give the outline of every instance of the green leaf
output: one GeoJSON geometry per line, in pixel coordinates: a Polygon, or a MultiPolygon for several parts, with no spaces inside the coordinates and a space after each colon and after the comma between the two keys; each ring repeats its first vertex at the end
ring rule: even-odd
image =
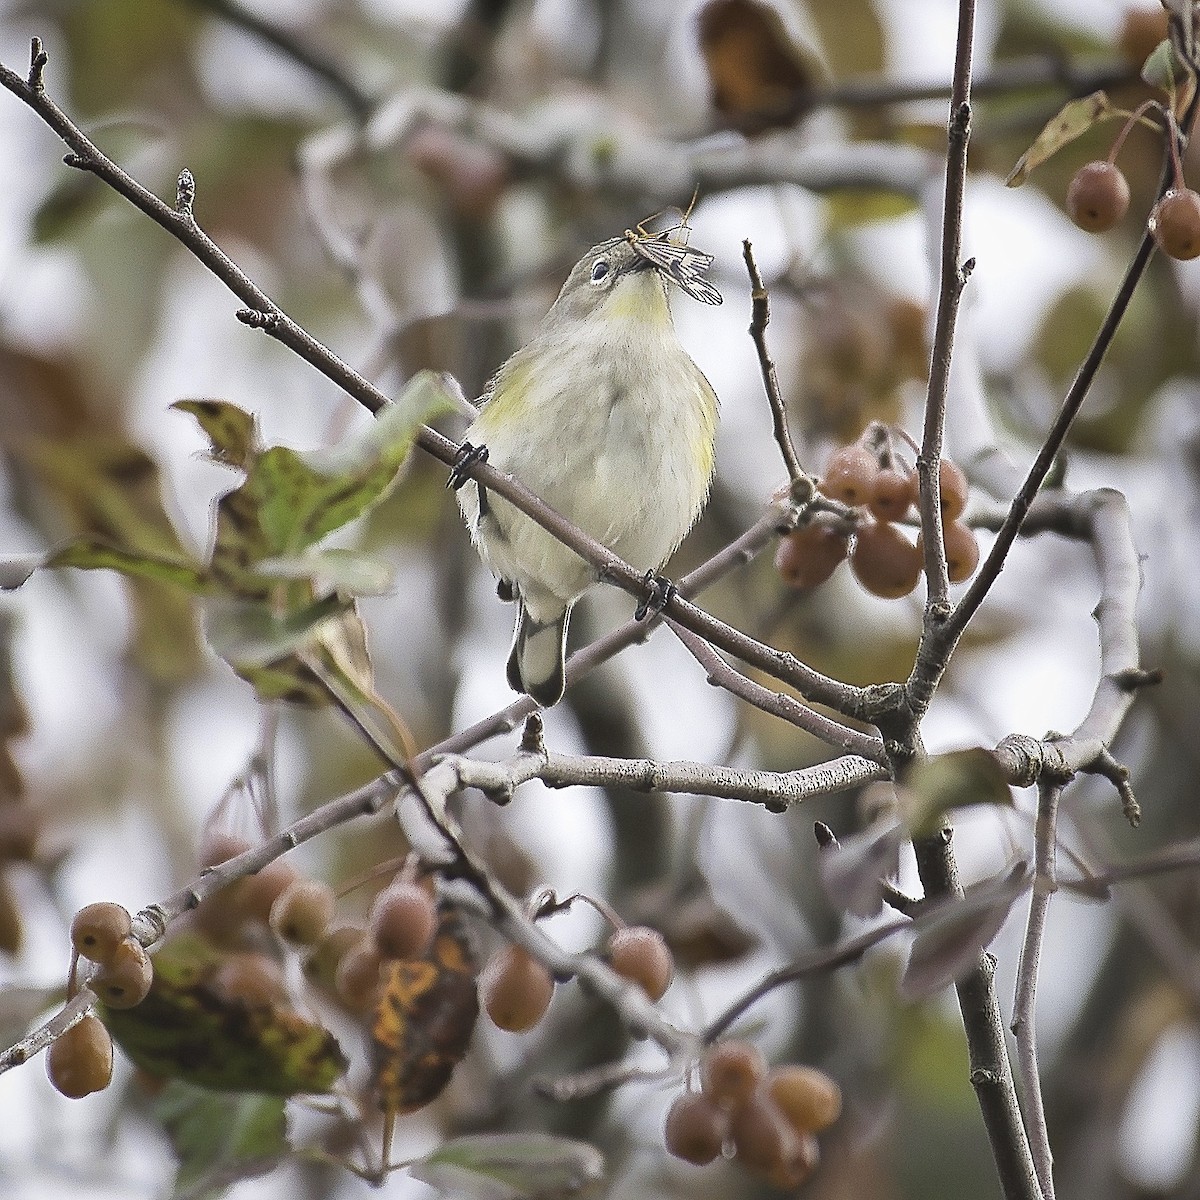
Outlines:
{"type": "Polygon", "coordinates": [[[1097,124],[1120,114],[1102,90],[1085,97],[1070,101],[1050,120],[1016,164],[1006,180],[1006,186],[1017,187],[1024,183],[1031,171],[1097,124]]]}
{"type": "Polygon", "coordinates": [[[178,1160],[174,1200],[205,1200],[223,1195],[231,1184],[270,1172],[290,1150],[284,1101],[281,1097],[257,1095],[226,1096],[173,1080],[154,1101],[153,1111],[170,1138],[178,1160]]]}
{"type": "Polygon", "coordinates": [[[292,558],[365,512],[393,487],[420,425],[453,405],[438,376],[425,371],[413,379],[395,403],[384,409],[375,420],[335,447],[304,453],[276,445],[251,456],[244,483],[219,500],[213,567],[223,577],[235,581],[264,558],[292,558]]]}
{"type": "Polygon", "coordinates": [[[98,1004],[97,1013],[130,1060],[154,1076],[183,1081],[216,1091],[256,1093],[282,1097],[329,1092],[348,1066],[334,1036],[322,1026],[281,1005],[247,1006],[211,983],[224,958],[201,938],[194,935],[179,935],[164,944],[154,956],[154,979],[149,995],[136,1008],[117,1010],[98,1004]]]}
{"type": "Polygon", "coordinates": [[[214,399],[184,399],[171,404],[172,408],[193,415],[209,438],[212,447],[211,454],[215,461],[244,469],[248,468],[257,451],[257,435],[254,415],[231,403],[214,399]]]}
{"type": "Polygon", "coordinates": [[[936,831],[946,813],[957,808],[981,804],[1013,806],[1012,792],[1005,775],[994,754],[984,748],[969,748],[932,757],[917,764],[911,772],[902,795],[906,801],[907,822],[913,837],[925,836],[936,831]]]}
{"type": "Polygon", "coordinates": [[[394,572],[391,566],[377,557],[357,550],[342,548],[315,549],[291,558],[280,557],[262,560],[254,568],[257,574],[267,578],[282,580],[314,580],[324,591],[331,588],[344,595],[362,596],[385,594],[394,584],[394,572]]]}
{"type": "Polygon", "coordinates": [[[212,649],[238,671],[266,666],[313,646],[323,625],[348,611],[349,602],[334,592],[320,600],[285,615],[277,616],[263,603],[224,597],[214,597],[205,604],[204,615],[205,635],[212,649]]]}
{"type": "Polygon", "coordinates": [[[174,559],[118,548],[87,537],[76,539],[48,555],[42,565],[49,567],[73,567],[81,569],[111,569],[126,575],[174,585],[190,592],[200,594],[210,589],[207,574],[200,566],[185,560],[174,559]]]}
{"type": "Polygon", "coordinates": [[[588,1144],[548,1134],[516,1133],[462,1136],[443,1143],[436,1151],[410,1165],[410,1175],[434,1188],[440,1194],[460,1200],[557,1200],[596,1193],[604,1180],[604,1160],[598,1151],[588,1144]]]}

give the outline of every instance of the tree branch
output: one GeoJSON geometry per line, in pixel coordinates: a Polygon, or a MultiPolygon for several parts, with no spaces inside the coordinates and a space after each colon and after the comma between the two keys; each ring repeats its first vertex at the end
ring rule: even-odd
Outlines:
{"type": "Polygon", "coordinates": [[[1019,964],[1011,1028],[1017,1043],[1017,1058],[1022,1078],[1026,1128],[1036,1172],[1044,1200],[1054,1200],[1053,1159],[1046,1124],[1038,1058],[1035,1014],[1040,958],[1050,897],[1057,888],[1055,853],[1057,841],[1057,810],[1063,782],[1046,779],[1040,783],[1035,840],[1035,880],[1031,891],[1026,930],[1019,964]]]}

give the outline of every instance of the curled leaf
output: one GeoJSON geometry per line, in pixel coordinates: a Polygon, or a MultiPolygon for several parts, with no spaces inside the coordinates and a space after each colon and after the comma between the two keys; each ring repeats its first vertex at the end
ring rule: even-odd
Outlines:
{"type": "Polygon", "coordinates": [[[899,867],[899,851],[903,834],[901,827],[892,821],[875,825],[821,850],[818,866],[824,888],[833,906],[859,917],[867,918],[877,915],[883,905],[883,881],[896,878],[899,867]]]}
{"type": "Polygon", "coordinates": [[[906,801],[906,816],[911,835],[918,837],[934,832],[947,812],[967,806],[985,804],[1012,807],[1013,799],[1007,778],[995,755],[984,748],[976,747],[935,756],[918,763],[909,775],[906,788],[900,793],[906,801]]]}
{"type": "Polygon", "coordinates": [[[1014,903],[1028,888],[1030,877],[1025,863],[1019,863],[1005,877],[975,886],[962,896],[945,900],[919,918],[907,966],[900,983],[900,993],[908,1001],[930,996],[969,972],[1004,924],[1014,903]]]}
{"type": "Polygon", "coordinates": [[[1120,114],[1102,90],[1088,96],[1070,101],[1048,122],[1016,164],[1005,181],[1007,187],[1017,187],[1024,183],[1031,171],[1097,124],[1120,114]]]}

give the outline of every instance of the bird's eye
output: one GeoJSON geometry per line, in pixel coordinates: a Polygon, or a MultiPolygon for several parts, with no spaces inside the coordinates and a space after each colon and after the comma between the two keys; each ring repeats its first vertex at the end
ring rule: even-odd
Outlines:
{"type": "Polygon", "coordinates": [[[591,278],[592,282],[600,282],[607,274],[609,269],[609,265],[606,259],[601,258],[596,260],[592,267],[591,278]]]}

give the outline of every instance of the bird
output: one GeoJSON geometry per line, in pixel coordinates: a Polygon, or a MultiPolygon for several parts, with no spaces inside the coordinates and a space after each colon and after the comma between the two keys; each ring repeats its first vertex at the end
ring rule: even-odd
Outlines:
{"type": "MultiPolygon", "coordinates": [[[[485,387],[477,417],[464,436],[459,466],[484,456],[493,467],[516,478],[568,520],[650,578],[664,565],[695,523],[708,497],[713,476],[719,403],[711,384],[678,340],[669,304],[669,282],[704,303],[720,303],[720,294],[703,275],[713,257],[661,234],[647,235],[639,228],[589,248],[570,272],[558,296],[525,345],[504,362],[485,387]]],[[[455,479],[461,512],[482,560],[498,579],[500,596],[517,601],[517,615],[506,675],[511,686],[548,708],[564,694],[567,627],[573,606],[598,576],[593,567],[509,502],[460,476],[455,479]]]]}

